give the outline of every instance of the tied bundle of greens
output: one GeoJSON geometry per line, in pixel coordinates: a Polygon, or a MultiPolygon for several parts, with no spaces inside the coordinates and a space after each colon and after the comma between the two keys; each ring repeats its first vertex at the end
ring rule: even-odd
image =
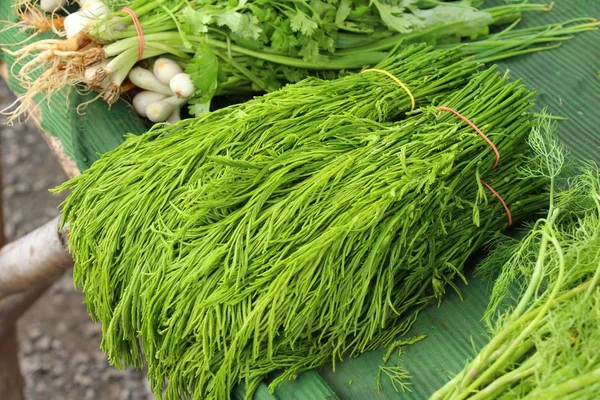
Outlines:
{"type": "Polygon", "coordinates": [[[480,267],[486,273],[500,270],[486,315],[488,319],[499,316],[493,327],[491,340],[457,376],[433,395],[431,399],[596,399],[600,397],[600,334],[598,322],[600,313],[600,170],[592,165],[582,168],[582,175],[565,183],[557,178],[565,160],[564,151],[552,133],[555,126],[545,119],[533,135],[532,147],[537,150],[541,162],[536,168],[525,170],[531,176],[548,176],[553,188],[547,216],[537,221],[521,241],[505,238],[480,267]]]}
{"type": "Polygon", "coordinates": [[[246,382],[248,398],[267,374],[283,369],[270,388],[304,370],[388,344],[412,325],[420,309],[443,294],[473,250],[507,226],[506,210],[485,184],[499,192],[516,221],[544,204],[545,177],[519,178],[530,125],[531,92],[492,70],[463,74],[477,68],[472,62],[455,60],[456,52],[435,51],[419,45],[378,66],[410,85],[420,108],[401,122],[387,122],[409,110],[411,102],[401,88],[385,74],[365,73],[331,81],[310,79],[249,102],[170,126],[157,126],[145,135],[131,137],[121,146],[107,154],[82,175],[59,188],[73,190],[64,204],[64,222],[69,224],[71,247],[75,261],[75,281],[83,288],[91,316],[103,322],[103,348],[115,365],[141,365],[145,354],[154,391],[166,398],[225,399],[237,383],[246,382]],[[434,95],[433,103],[458,110],[487,133],[501,155],[499,167],[491,170],[495,155],[483,139],[454,115],[426,105],[434,95]]]}
{"type": "Polygon", "coordinates": [[[41,93],[47,97],[61,88],[82,84],[89,90],[98,91],[107,102],[114,103],[123,91],[131,90],[131,83],[145,90],[177,96],[177,90],[169,91],[170,80],[151,83],[131,77],[130,71],[140,61],[166,55],[186,70],[192,87],[184,91],[183,99],[171,99],[179,106],[189,100],[191,114],[197,115],[206,111],[212,97],[221,94],[244,94],[274,91],[289,82],[297,82],[312,74],[324,78],[335,78],[339,74],[373,65],[383,60],[392,49],[409,44],[424,42],[454,47],[466,39],[476,40],[462,49],[468,54],[476,54],[487,61],[555,47],[575,33],[595,29],[598,21],[584,18],[559,24],[518,30],[514,28],[524,12],[551,10],[544,4],[514,4],[479,10],[475,8],[480,2],[476,0],[447,1],[413,0],[398,2],[379,0],[292,1],[288,0],[239,1],[135,0],[80,0],[81,9],[65,18],[59,17],[40,25],[44,17],[30,0],[19,0],[15,7],[24,23],[40,30],[52,28],[68,38],[42,40],[14,50],[20,83],[27,89],[21,100],[25,106],[15,111],[14,118],[41,93]],[[490,35],[490,26],[512,24],[504,31],[490,35]]]}

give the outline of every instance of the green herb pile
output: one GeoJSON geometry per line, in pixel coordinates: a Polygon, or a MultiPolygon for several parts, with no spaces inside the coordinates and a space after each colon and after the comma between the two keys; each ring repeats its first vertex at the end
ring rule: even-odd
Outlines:
{"type": "Polygon", "coordinates": [[[372,71],[326,82],[313,77],[268,95],[170,126],[160,124],[143,136],[133,136],[60,189],[73,189],[64,204],[64,222],[69,224],[75,282],[83,288],[91,316],[103,323],[103,348],[117,366],[148,364],[153,390],[166,398],[227,399],[235,384],[246,383],[248,398],[267,374],[281,369],[271,388],[305,370],[388,344],[412,325],[420,309],[443,294],[473,250],[508,226],[504,206],[482,184],[482,178],[504,198],[516,221],[545,204],[547,177],[521,175],[518,170],[528,164],[531,94],[518,82],[511,83],[492,69],[478,72],[479,66],[469,60],[460,60],[460,51],[437,51],[417,45],[378,65],[409,85],[420,109],[407,114],[412,105],[406,93],[390,77],[372,71]],[[495,154],[480,136],[453,114],[436,110],[432,105],[452,107],[467,116],[491,138],[502,156],[498,167],[491,170],[495,154]]]}
{"type": "MultiPolygon", "coordinates": [[[[118,6],[125,3],[138,12],[144,31],[148,33],[149,48],[158,42],[163,53],[169,53],[186,60],[193,53],[187,69],[194,78],[197,87],[201,88],[198,101],[202,102],[211,97],[218,86],[229,91],[273,91],[286,82],[296,82],[307,77],[310,70],[321,71],[320,76],[334,78],[339,70],[357,69],[375,64],[385,58],[388,51],[401,44],[442,41],[457,44],[464,38],[486,36],[489,26],[517,21],[524,11],[545,11],[547,6],[541,4],[512,5],[481,11],[473,7],[479,0],[449,1],[411,0],[400,3],[382,0],[300,1],[202,1],[190,4],[186,1],[172,1],[172,16],[164,11],[165,7],[162,1],[117,1],[118,6]],[[211,72],[206,74],[207,66],[211,72]]],[[[108,17],[90,32],[91,36],[106,41],[115,42],[114,47],[127,48],[136,45],[135,40],[121,40],[137,36],[132,25],[124,30],[119,29],[129,17],[118,14],[108,17]]],[[[115,53],[112,46],[105,50],[109,57],[115,53]]],[[[115,12],[120,8],[113,5],[115,12]]]]}
{"type": "MultiPolygon", "coordinates": [[[[100,92],[106,101],[113,103],[127,87],[127,74],[140,61],[166,55],[184,66],[194,86],[193,94],[188,97],[191,113],[197,115],[208,110],[207,104],[214,95],[234,95],[273,91],[290,82],[297,82],[312,74],[329,79],[379,63],[396,47],[417,43],[427,43],[446,47],[458,45],[468,39],[470,44],[463,48],[467,54],[476,54],[481,60],[488,61],[554,48],[575,33],[595,29],[598,21],[584,18],[557,24],[524,29],[514,29],[525,12],[551,10],[545,4],[513,4],[479,10],[480,0],[407,0],[403,1],[371,0],[296,1],[284,0],[239,1],[135,0],[108,0],[92,6],[104,11],[95,18],[84,10],[78,19],[84,26],[72,36],[65,19],[66,40],[41,40],[14,52],[27,62],[18,65],[21,84],[28,90],[21,100],[29,104],[39,93],[48,96],[62,88],[82,83],[87,89],[100,92]],[[140,58],[138,33],[131,15],[122,10],[125,5],[137,16],[144,39],[143,51],[140,58]],[[490,27],[508,26],[505,30],[491,35],[490,27]],[[42,71],[40,76],[30,77],[33,71],[42,71]]],[[[29,0],[19,0],[17,7],[26,27],[36,9],[29,0]]],[[[97,3],[101,0],[81,0],[81,3],[97,3]]],[[[54,21],[48,21],[47,26],[57,30],[54,21]]]]}
{"type": "Polygon", "coordinates": [[[525,170],[531,176],[549,176],[554,188],[546,217],[538,220],[521,241],[506,238],[483,264],[482,269],[487,274],[500,270],[487,313],[488,319],[498,318],[492,329],[493,338],[458,375],[433,395],[431,399],[600,399],[600,332],[599,328],[600,311],[600,169],[591,165],[583,168],[582,175],[565,183],[558,176],[564,162],[564,151],[552,135],[553,127],[546,119],[533,135],[532,147],[537,150],[542,162],[535,168],[525,170]]]}

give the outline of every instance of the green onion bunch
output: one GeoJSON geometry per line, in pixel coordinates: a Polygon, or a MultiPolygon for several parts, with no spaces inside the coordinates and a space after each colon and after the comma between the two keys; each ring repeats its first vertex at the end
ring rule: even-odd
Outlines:
{"type": "MultiPolygon", "coordinates": [[[[265,0],[257,1],[235,0],[76,0],[81,7],[64,16],[66,0],[55,0],[63,5],[39,8],[36,0],[16,0],[14,9],[20,21],[15,25],[39,32],[51,30],[66,39],[44,39],[8,49],[17,58],[13,70],[19,82],[27,90],[20,100],[26,104],[49,98],[60,89],[74,87],[97,92],[111,105],[124,93],[137,89],[163,94],[170,99],[157,106],[163,111],[149,120],[162,123],[176,109],[187,103],[191,114],[198,115],[207,111],[214,96],[245,96],[277,90],[285,84],[298,82],[309,76],[331,79],[379,63],[398,48],[417,43],[426,43],[446,48],[468,43],[462,50],[486,62],[554,48],[577,33],[597,29],[599,22],[592,18],[580,18],[556,24],[516,29],[523,16],[531,12],[549,12],[552,7],[524,2],[480,9],[480,0],[413,0],[400,2],[383,0],[265,0]],[[162,77],[157,81],[149,72],[142,78],[138,67],[153,70],[166,62],[175,66],[172,73],[157,73],[162,77]],[[186,90],[178,90],[183,80],[186,90]],[[171,78],[185,73],[171,83],[171,78]]],[[[24,106],[11,114],[11,120],[26,110],[24,106]]],[[[140,107],[139,115],[148,116],[147,107],[140,107]]]]}
{"type": "Polygon", "coordinates": [[[412,112],[409,96],[387,75],[368,72],[330,81],[312,78],[254,100],[173,125],[157,125],[145,135],[131,137],[61,189],[73,189],[64,204],[64,222],[69,224],[75,282],[83,288],[91,316],[103,323],[103,349],[116,366],[142,365],[145,357],[154,392],[167,398],[226,399],[236,384],[246,383],[249,398],[265,376],[281,369],[271,388],[305,370],[386,345],[410,327],[422,307],[442,296],[473,251],[509,225],[501,202],[482,184],[483,179],[503,197],[516,221],[544,205],[546,177],[524,176],[519,170],[528,164],[531,92],[492,69],[481,71],[471,60],[461,60],[456,53],[415,46],[376,67],[392,73],[409,87],[420,108],[412,112]],[[485,141],[455,115],[437,110],[433,105],[455,108],[483,130],[501,153],[500,165],[493,170],[494,153],[485,141]]]}

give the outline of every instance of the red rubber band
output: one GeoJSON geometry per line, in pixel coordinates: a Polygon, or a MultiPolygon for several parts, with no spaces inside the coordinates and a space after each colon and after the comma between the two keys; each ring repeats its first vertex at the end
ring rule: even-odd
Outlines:
{"type": "Polygon", "coordinates": [[[481,178],[481,183],[492,192],[495,197],[497,197],[502,204],[506,212],[508,219],[509,227],[513,224],[512,217],[511,211],[504,200],[497,191],[492,188],[489,184],[482,179],[481,178]]]}
{"type": "Polygon", "coordinates": [[[133,23],[138,37],[138,42],[139,46],[138,51],[138,56],[137,60],[140,61],[143,56],[145,45],[144,34],[139,20],[136,13],[131,9],[127,7],[123,7],[121,10],[129,14],[132,18],[133,23]]]}
{"type": "Polygon", "coordinates": [[[492,165],[492,169],[495,169],[499,162],[500,158],[500,154],[497,148],[491,140],[472,122],[468,118],[464,116],[454,109],[447,107],[443,106],[439,106],[435,109],[442,111],[447,111],[452,113],[460,118],[472,128],[485,140],[495,153],[496,158],[494,164],[492,165]]]}

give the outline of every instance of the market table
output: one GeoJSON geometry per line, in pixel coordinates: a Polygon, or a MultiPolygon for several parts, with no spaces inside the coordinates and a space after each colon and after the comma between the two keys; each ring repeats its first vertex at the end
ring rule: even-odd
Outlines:
{"type": "MultiPolygon", "coordinates": [[[[461,370],[474,352],[486,342],[486,326],[480,321],[488,300],[490,283],[475,276],[469,272],[469,286],[459,284],[463,299],[456,293],[450,291],[439,305],[433,304],[423,311],[407,337],[424,333],[428,338],[407,348],[401,357],[393,356],[387,365],[402,365],[413,375],[411,392],[396,392],[385,377],[379,392],[376,378],[384,351],[378,350],[338,364],[335,372],[328,366],[301,374],[296,380],[284,383],[271,395],[267,389],[268,381],[261,385],[255,396],[259,400],[277,399],[284,400],[341,399],[345,400],[380,399],[423,399],[448,380],[449,376],[461,370]]],[[[538,91],[537,109],[546,108],[552,113],[569,119],[560,123],[560,134],[574,159],[600,161],[600,133],[597,128],[600,124],[600,32],[587,32],[565,43],[559,49],[525,56],[499,63],[501,69],[510,69],[513,78],[523,78],[528,86],[538,91]]],[[[41,102],[38,110],[33,110],[34,117],[66,171],[72,176],[90,166],[100,154],[113,148],[123,141],[123,133],[141,134],[147,127],[135,115],[131,107],[121,100],[110,108],[101,101],[92,102],[81,115],[72,106],[91,99],[93,95],[82,95],[73,90],[69,93],[61,92],[49,103],[41,102]]],[[[600,17],[600,1],[590,0],[557,1],[553,12],[527,15],[526,25],[536,25],[567,20],[583,16],[600,17]]],[[[0,43],[16,42],[25,38],[24,34],[13,31],[0,32],[0,43]]],[[[10,18],[10,5],[3,1],[0,7],[0,21],[10,18]]],[[[9,86],[17,94],[22,91],[14,79],[8,77],[9,86]]],[[[243,398],[244,388],[240,386],[234,391],[237,398],[243,398]]],[[[10,66],[13,58],[4,53],[4,61],[10,66]]],[[[489,6],[500,1],[490,1],[489,6]]]]}

